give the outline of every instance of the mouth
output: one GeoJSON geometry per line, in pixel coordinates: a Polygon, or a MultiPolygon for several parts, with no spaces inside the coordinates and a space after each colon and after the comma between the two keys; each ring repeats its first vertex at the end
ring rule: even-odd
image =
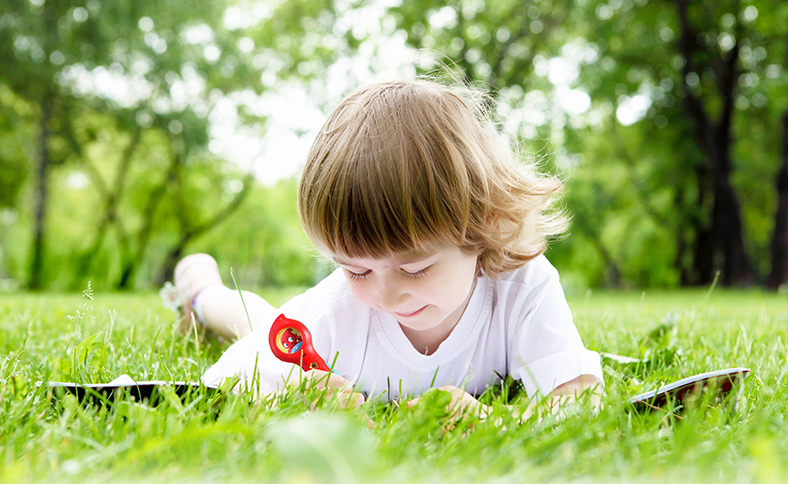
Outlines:
{"type": "Polygon", "coordinates": [[[395,314],[399,317],[403,318],[407,318],[415,316],[419,314],[427,308],[427,304],[421,308],[415,311],[408,313],[404,313],[396,312],[395,314]]]}

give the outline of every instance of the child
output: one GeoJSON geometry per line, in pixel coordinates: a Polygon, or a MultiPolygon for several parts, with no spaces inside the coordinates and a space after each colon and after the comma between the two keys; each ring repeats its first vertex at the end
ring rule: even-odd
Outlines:
{"type": "MultiPolygon", "coordinates": [[[[223,286],[213,259],[203,254],[186,257],[177,267],[175,278],[187,308],[192,307],[203,324],[218,334],[243,336],[201,378],[209,385],[238,374],[244,383],[258,378],[263,394],[281,389],[287,376],[301,371],[274,358],[267,343],[270,325],[280,312],[310,328],[316,350],[334,370],[327,384],[357,403],[364,398],[418,396],[432,386],[450,391],[457,405],[481,409],[474,397],[507,375],[522,381],[529,396],[563,396],[603,385],[599,354],[585,349],[576,329],[555,270],[543,255],[547,239],[565,230],[565,218],[550,208],[561,185],[556,179],[537,174],[533,166],[522,164],[486,121],[473,92],[453,90],[428,81],[391,81],[364,86],[348,95],[326,121],[312,147],[298,188],[299,211],[303,228],[320,252],[340,266],[318,285],[275,309],[260,297],[246,292],[244,299],[255,329],[252,333],[237,293],[223,286]]],[[[311,379],[326,375],[320,372],[310,372],[311,379]]]]}

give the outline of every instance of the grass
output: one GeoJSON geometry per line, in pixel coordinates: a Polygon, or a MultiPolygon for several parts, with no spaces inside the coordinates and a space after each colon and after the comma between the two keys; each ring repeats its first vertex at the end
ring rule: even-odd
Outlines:
{"type": "MultiPolygon", "coordinates": [[[[295,393],[277,400],[275,407],[234,393],[218,399],[201,392],[183,402],[171,397],[155,408],[126,399],[108,408],[81,405],[71,397],[57,398],[34,384],[41,380],[107,382],[124,373],[138,380],[195,380],[226,349],[226,343],[177,334],[175,317],[161,307],[156,294],[74,294],[0,294],[0,482],[332,482],[662,482],[673,479],[683,482],[778,482],[788,471],[788,385],[788,303],[784,294],[717,290],[632,293],[592,293],[570,300],[581,335],[589,349],[644,359],[644,363],[624,365],[603,359],[607,387],[604,409],[595,414],[581,408],[561,422],[549,419],[517,425],[501,410],[502,425],[468,419],[450,426],[443,410],[445,395],[431,391],[414,410],[373,403],[354,411],[338,409],[330,400],[310,410],[315,395],[295,393]],[[709,370],[736,366],[752,368],[737,412],[719,403],[702,401],[677,415],[667,412],[635,414],[627,403],[628,397],[659,384],[709,370]],[[365,429],[366,414],[376,421],[376,429],[365,429]]],[[[267,292],[273,303],[283,303],[291,291],[267,292]]],[[[486,397],[499,408],[504,399],[493,392],[486,397]]]]}

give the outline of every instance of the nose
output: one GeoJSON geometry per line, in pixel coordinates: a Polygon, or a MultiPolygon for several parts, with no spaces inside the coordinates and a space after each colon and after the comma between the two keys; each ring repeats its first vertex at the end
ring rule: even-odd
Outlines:
{"type": "Polygon", "coordinates": [[[378,304],[382,310],[390,310],[395,309],[408,301],[409,296],[400,285],[393,281],[384,279],[381,279],[376,288],[378,299],[378,304]]]}

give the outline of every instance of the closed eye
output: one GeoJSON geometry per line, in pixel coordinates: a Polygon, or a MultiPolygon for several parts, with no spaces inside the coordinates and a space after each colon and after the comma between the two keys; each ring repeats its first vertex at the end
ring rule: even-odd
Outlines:
{"type": "MultiPolygon", "coordinates": [[[[345,268],[345,271],[351,281],[359,281],[367,279],[372,273],[372,270],[367,270],[361,273],[355,272],[345,268]]],[[[408,278],[417,279],[425,276],[428,270],[432,266],[429,266],[420,270],[411,272],[404,269],[400,269],[400,272],[408,278]]]]}
{"type": "Polygon", "coordinates": [[[425,276],[429,267],[413,272],[407,271],[403,269],[401,270],[403,274],[410,278],[417,279],[425,276]]]}
{"type": "Polygon", "coordinates": [[[358,273],[345,269],[345,271],[349,278],[353,281],[358,281],[363,280],[369,277],[369,275],[373,272],[370,270],[365,271],[362,273],[358,273]]]}

